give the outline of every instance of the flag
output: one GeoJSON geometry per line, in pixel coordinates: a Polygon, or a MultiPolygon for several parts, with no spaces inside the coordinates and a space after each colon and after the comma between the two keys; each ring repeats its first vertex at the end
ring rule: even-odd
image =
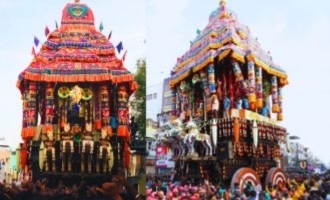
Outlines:
{"type": "Polygon", "coordinates": [[[37,48],[39,44],[39,39],[35,36],[34,37],[34,43],[37,48]]]}
{"type": "Polygon", "coordinates": [[[108,40],[110,40],[112,35],[112,31],[111,31],[108,36],[108,40]]]}
{"type": "Polygon", "coordinates": [[[125,61],[126,57],[127,50],[126,50],[122,58],[123,61],[125,61]]]}
{"type": "Polygon", "coordinates": [[[58,25],[57,21],[55,21],[55,25],[56,29],[58,29],[58,25]]]}
{"type": "Polygon", "coordinates": [[[201,30],[199,29],[196,30],[197,35],[199,35],[201,32],[201,30]]]}
{"type": "Polygon", "coordinates": [[[49,26],[46,26],[45,31],[45,36],[47,37],[50,32],[49,28],[47,27],[49,26]]]}
{"type": "Polygon", "coordinates": [[[36,55],[36,53],[34,47],[32,47],[31,55],[32,53],[32,55],[36,55]]]}
{"type": "Polygon", "coordinates": [[[177,57],[177,62],[182,62],[183,60],[183,56],[179,57],[177,57]]]}
{"type": "Polygon", "coordinates": [[[121,41],[116,47],[119,54],[123,49],[123,45],[121,41]]]}
{"type": "Polygon", "coordinates": [[[99,28],[100,32],[102,32],[104,28],[103,25],[103,23],[101,21],[99,28]]]}

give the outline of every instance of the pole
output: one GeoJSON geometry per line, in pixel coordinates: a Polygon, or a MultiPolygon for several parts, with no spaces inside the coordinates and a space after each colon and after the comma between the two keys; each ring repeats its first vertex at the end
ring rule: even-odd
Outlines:
{"type": "Polygon", "coordinates": [[[298,148],[299,146],[297,141],[296,144],[296,169],[300,168],[299,167],[299,161],[298,158],[299,160],[299,155],[298,148]]]}

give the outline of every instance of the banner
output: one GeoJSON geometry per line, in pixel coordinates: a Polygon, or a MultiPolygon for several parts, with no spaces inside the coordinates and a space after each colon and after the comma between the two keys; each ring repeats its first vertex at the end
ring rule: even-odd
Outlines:
{"type": "Polygon", "coordinates": [[[156,168],[172,168],[174,167],[173,163],[175,162],[171,161],[170,162],[171,157],[171,153],[168,151],[168,147],[164,145],[158,145],[156,148],[156,168]]]}

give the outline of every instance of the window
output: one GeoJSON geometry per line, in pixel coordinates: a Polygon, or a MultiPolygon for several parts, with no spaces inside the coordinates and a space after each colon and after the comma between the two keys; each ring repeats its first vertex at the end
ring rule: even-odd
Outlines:
{"type": "Polygon", "coordinates": [[[154,93],[153,96],[154,99],[158,98],[157,97],[157,93],[154,93]]]}
{"type": "Polygon", "coordinates": [[[152,98],[152,94],[148,94],[150,95],[147,95],[147,100],[151,100],[152,98]]]}

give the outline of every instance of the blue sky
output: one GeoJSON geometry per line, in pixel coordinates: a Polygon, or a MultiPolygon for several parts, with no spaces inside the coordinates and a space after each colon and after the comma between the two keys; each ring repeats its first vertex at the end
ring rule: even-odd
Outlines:
{"type": "MultiPolygon", "coordinates": [[[[288,132],[301,138],[299,142],[308,147],[315,155],[328,164],[330,160],[330,142],[329,117],[330,109],[329,105],[330,93],[329,65],[328,60],[330,49],[330,15],[329,11],[330,1],[326,0],[318,0],[317,3],[305,0],[297,1],[287,1],[283,0],[271,1],[251,0],[247,1],[227,0],[227,7],[236,12],[239,22],[249,26],[251,33],[257,38],[263,48],[271,53],[274,61],[281,66],[288,74],[290,83],[284,90],[284,120],[281,124],[287,128],[288,132]]],[[[165,1],[153,0],[147,0],[148,23],[147,36],[148,41],[147,48],[147,85],[154,85],[161,82],[160,79],[168,76],[178,57],[187,51],[189,47],[189,41],[196,37],[196,29],[203,29],[207,24],[208,18],[212,11],[218,7],[218,0],[203,1],[189,0],[169,0],[165,1]]]]}
{"type": "MultiPolygon", "coordinates": [[[[0,144],[8,144],[13,147],[16,148],[21,140],[20,136],[22,116],[22,104],[19,91],[16,87],[17,76],[29,65],[32,60],[31,50],[34,44],[33,41],[35,35],[41,42],[45,42],[45,27],[48,26],[51,31],[55,29],[55,19],[60,25],[62,10],[67,3],[73,3],[75,0],[0,0],[0,25],[1,29],[0,46],[0,68],[2,71],[0,74],[0,90],[2,94],[0,98],[0,104],[2,108],[0,112],[0,138],[5,137],[6,141],[0,141],[0,144]]],[[[111,41],[115,46],[122,40],[124,48],[127,52],[125,65],[127,69],[134,73],[136,60],[141,57],[145,57],[146,45],[144,41],[146,37],[146,0],[133,1],[129,0],[123,0],[119,1],[111,0],[99,0],[95,1],[89,0],[82,0],[79,2],[87,4],[93,11],[97,30],[101,21],[104,27],[103,34],[107,36],[112,29],[112,37],[111,41]]],[[[122,58],[123,51],[119,57],[122,58]]]]}

